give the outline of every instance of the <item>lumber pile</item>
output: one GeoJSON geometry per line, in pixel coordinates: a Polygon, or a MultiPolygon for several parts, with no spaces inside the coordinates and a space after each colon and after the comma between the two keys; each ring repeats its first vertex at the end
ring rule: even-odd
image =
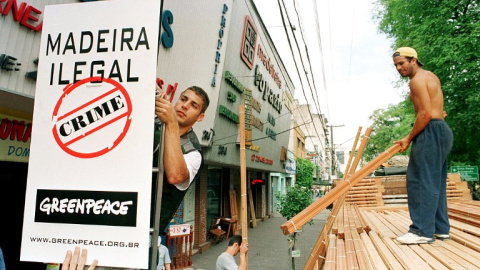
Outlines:
{"type": "Polygon", "coordinates": [[[406,175],[392,175],[390,176],[386,176],[382,177],[382,184],[384,187],[385,192],[384,192],[382,197],[384,202],[384,205],[393,206],[406,205],[408,202],[406,184],[406,175]]]}
{"type": "Polygon", "coordinates": [[[450,173],[448,174],[447,175],[447,199],[450,200],[472,200],[472,198],[469,187],[468,186],[468,182],[464,181],[461,180],[460,174],[456,173],[450,173]]]}
{"type": "Polygon", "coordinates": [[[384,204],[382,194],[385,190],[383,186],[380,178],[364,178],[349,190],[346,196],[345,201],[347,203],[354,203],[358,206],[383,206],[384,204]]]}
{"type": "Polygon", "coordinates": [[[362,218],[359,211],[359,207],[355,204],[345,203],[340,209],[332,226],[331,232],[336,235],[340,239],[345,239],[345,231],[349,231],[354,230],[361,234],[364,231],[369,231],[370,229],[365,223],[362,218]]]}
{"type": "MultiPolygon", "coordinates": [[[[360,181],[347,192],[345,202],[349,203],[353,203],[361,207],[388,206],[395,206],[406,205],[408,201],[406,185],[406,175],[391,175],[389,176],[377,176],[364,178],[360,181]]],[[[452,173],[447,174],[447,197],[448,201],[472,200],[467,181],[461,181],[460,174],[452,173]]]]}
{"type": "MultiPolygon", "coordinates": [[[[406,233],[411,222],[407,206],[360,207],[350,204],[345,204],[336,219],[343,217],[342,221],[344,230],[343,236],[334,232],[333,227],[328,237],[328,246],[323,269],[441,269],[475,269],[480,270],[480,229],[478,225],[468,224],[451,216],[451,240],[442,241],[438,240],[431,244],[411,245],[403,245],[397,242],[395,238],[406,233]],[[359,224],[363,224],[362,228],[358,228],[359,224]]],[[[472,201],[449,202],[449,214],[453,213],[467,220],[478,221],[480,217],[480,202],[472,201]]]]}

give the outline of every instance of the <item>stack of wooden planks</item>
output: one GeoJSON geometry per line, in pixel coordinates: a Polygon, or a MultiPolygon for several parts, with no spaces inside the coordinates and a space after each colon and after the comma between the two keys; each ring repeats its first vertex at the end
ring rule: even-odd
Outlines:
{"type": "MultiPolygon", "coordinates": [[[[348,203],[353,203],[361,207],[368,206],[396,206],[405,205],[408,203],[406,186],[406,175],[392,175],[388,176],[382,176],[368,177],[363,179],[349,190],[344,201],[348,203]]],[[[449,201],[464,200],[472,200],[467,181],[461,181],[460,174],[451,173],[447,175],[447,198],[449,201]]]]}
{"type": "Polygon", "coordinates": [[[397,242],[395,238],[406,233],[411,222],[407,206],[359,207],[352,204],[344,204],[336,219],[328,238],[328,246],[323,269],[410,269],[414,270],[423,269],[480,269],[480,201],[449,201],[449,213],[451,226],[450,239],[445,241],[437,240],[432,244],[410,245],[403,245],[397,242]]]}
{"type": "Polygon", "coordinates": [[[383,206],[384,204],[382,194],[385,190],[382,184],[381,178],[364,178],[354,186],[349,189],[345,198],[345,203],[354,203],[358,206],[383,206]]]}
{"type": "Polygon", "coordinates": [[[447,174],[447,199],[450,200],[469,200],[473,199],[470,193],[470,189],[468,187],[468,182],[464,181],[461,180],[461,178],[460,174],[456,173],[449,173],[451,174],[447,174]]]}

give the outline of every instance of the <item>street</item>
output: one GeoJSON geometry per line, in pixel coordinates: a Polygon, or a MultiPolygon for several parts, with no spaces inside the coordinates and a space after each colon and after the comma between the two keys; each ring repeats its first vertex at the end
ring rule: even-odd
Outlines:
{"type": "MultiPolygon", "coordinates": [[[[248,269],[263,270],[292,270],[292,259],[289,253],[289,248],[288,237],[283,234],[280,226],[288,220],[277,214],[264,221],[257,221],[257,228],[249,228],[248,233],[249,252],[248,253],[248,269]]],[[[301,232],[297,234],[296,249],[300,251],[300,257],[294,258],[295,269],[302,269],[310,253],[311,248],[313,247],[331,210],[325,209],[313,219],[314,225],[304,225],[301,232]]],[[[220,243],[211,247],[208,251],[203,254],[197,254],[192,257],[193,269],[198,270],[215,270],[215,265],[217,257],[226,250],[229,240],[225,240],[220,243]]],[[[238,253],[235,257],[238,265],[239,257],[238,253]]]]}

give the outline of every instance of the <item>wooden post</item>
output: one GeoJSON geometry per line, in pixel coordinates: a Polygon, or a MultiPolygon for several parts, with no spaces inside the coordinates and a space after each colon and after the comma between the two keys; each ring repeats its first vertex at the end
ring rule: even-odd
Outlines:
{"type": "Polygon", "coordinates": [[[350,153],[349,159],[347,163],[347,165],[344,172],[343,180],[344,180],[348,177],[346,176],[350,176],[349,171],[349,170],[353,156],[355,152],[359,137],[362,129],[361,125],[358,129],[356,137],[350,153]]]}
{"type": "Polygon", "coordinates": [[[253,202],[253,200],[251,188],[248,188],[248,193],[250,209],[251,216],[252,222],[252,227],[255,228],[257,227],[256,217],[255,210],[253,202]]]}
{"type": "MultiPolygon", "coordinates": [[[[242,244],[248,243],[248,224],[247,207],[246,176],[246,165],[245,132],[245,105],[243,104],[239,106],[240,130],[240,164],[241,180],[240,178],[241,184],[241,206],[242,228],[242,244]]],[[[248,252],[246,255],[246,269],[248,269],[248,252]]]]}

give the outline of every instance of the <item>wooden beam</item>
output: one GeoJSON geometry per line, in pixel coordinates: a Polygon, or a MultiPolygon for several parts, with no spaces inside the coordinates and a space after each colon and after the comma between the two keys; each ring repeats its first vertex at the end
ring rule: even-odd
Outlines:
{"type": "MultiPolygon", "coordinates": [[[[245,102],[239,106],[240,130],[240,166],[241,180],[240,178],[241,184],[241,206],[242,228],[242,245],[248,243],[248,223],[247,206],[246,181],[247,183],[246,174],[246,170],[245,135],[245,102]]],[[[246,255],[246,269],[248,270],[248,252],[246,255]]]]}

